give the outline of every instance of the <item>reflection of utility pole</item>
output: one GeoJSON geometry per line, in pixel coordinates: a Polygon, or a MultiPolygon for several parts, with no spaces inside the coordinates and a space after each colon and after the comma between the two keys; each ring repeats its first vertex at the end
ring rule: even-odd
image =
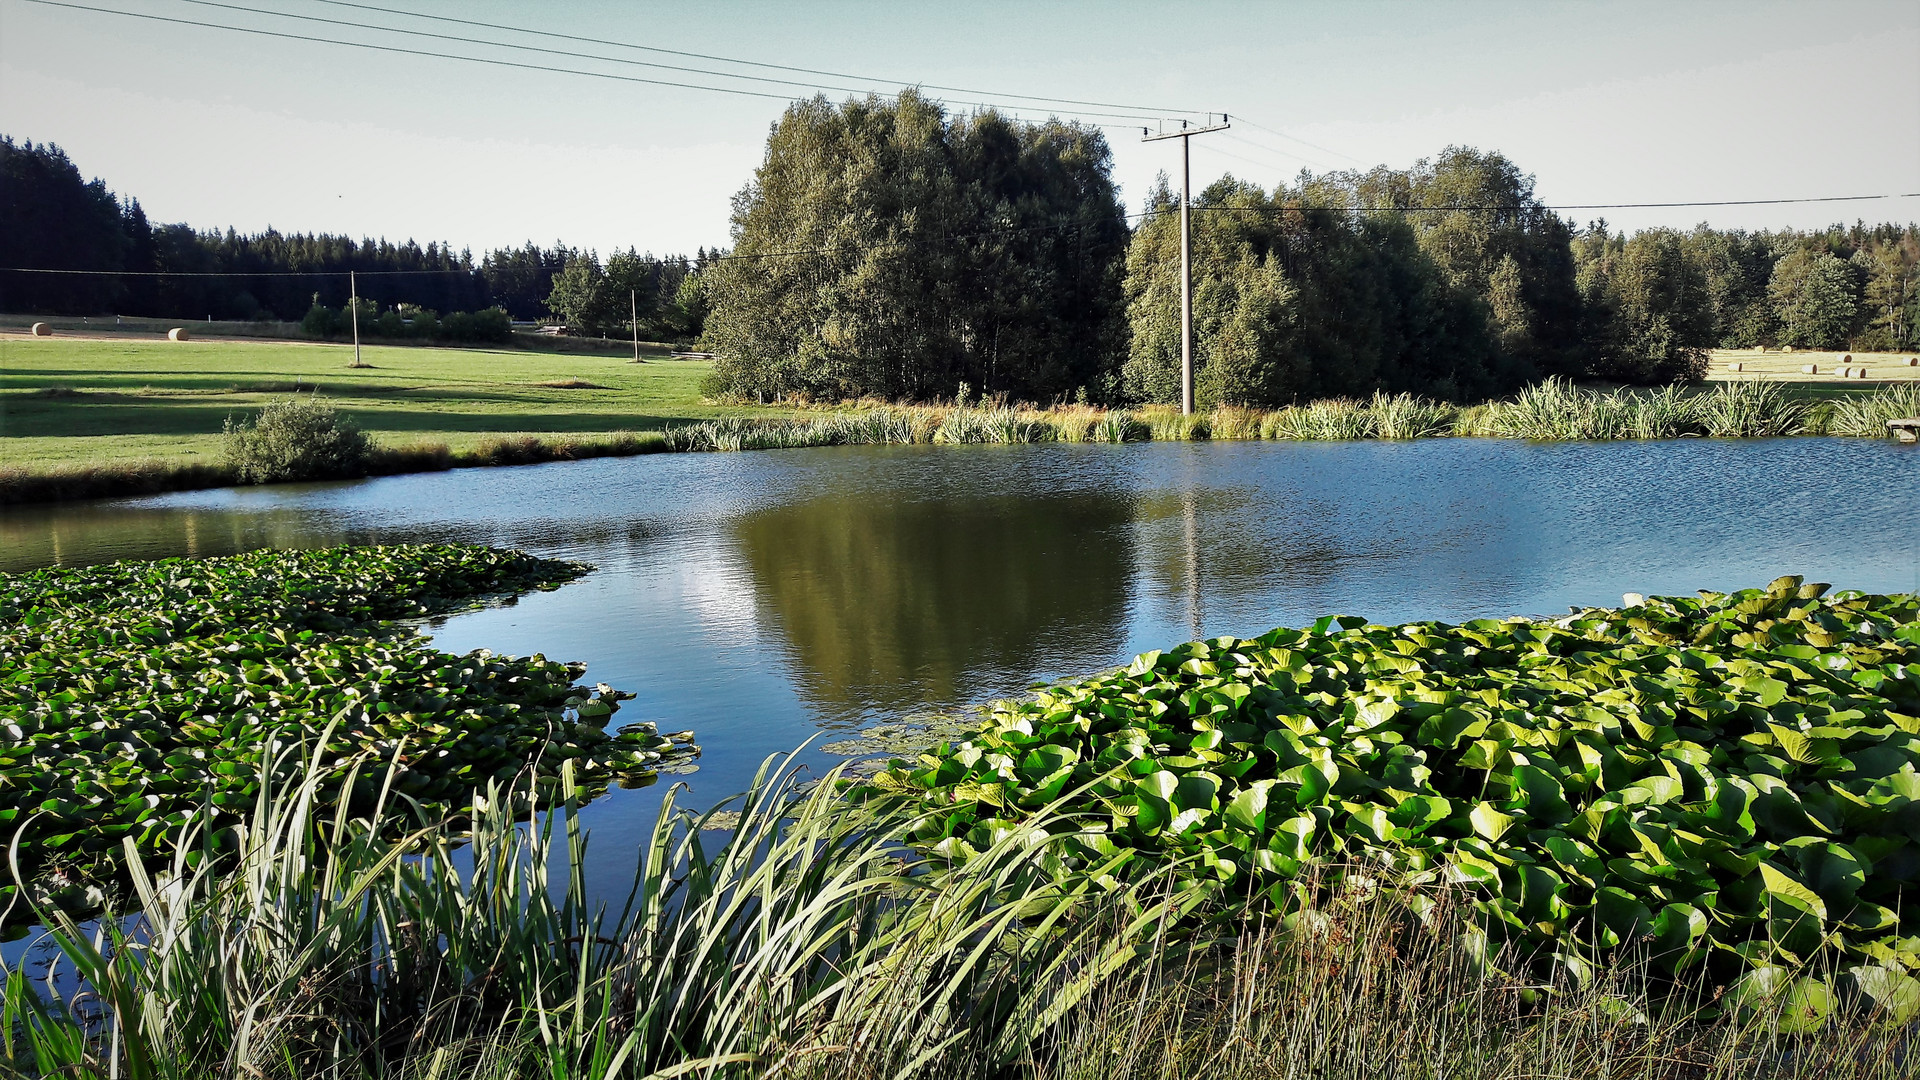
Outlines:
{"type": "Polygon", "coordinates": [[[1186,561],[1186,575],[1189,640],[1199,640],[1202,633],[1200,574],[1198,565],[1199,557],[1197,508],[1194,492],[1190,489],[1182,494],[1182,515],[1184,550],[1186,561]]]}
{"type": "Polygon", "coordinates": [[[355,271],[350,271],[350,305],[355,354],[354,367],[358,368],[363,367],[357,317],[358,310],[357,299],[357,277],[355,271]]]}
{"type": "Polygon", "coordinates": [[[1181,270],[1181,312],[1182,414],[1190,416],[1194,411],[1194,374],[1192,354],[1192,291],[1190,245],[1190,137],[1197,134],[1226,130],[1230,127],[1224,112],[1220,123],[1194,128],[1182,120],[1180,130],[1151,134],[1143,127],[1143,143],[1179,137],[1182,144],[1182,196],[1180,208],[1181,270]]]}

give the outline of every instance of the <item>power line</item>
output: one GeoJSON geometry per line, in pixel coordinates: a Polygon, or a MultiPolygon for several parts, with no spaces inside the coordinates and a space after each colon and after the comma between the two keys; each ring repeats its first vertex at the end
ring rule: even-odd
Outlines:
{"type": "MultiPolygon", "coordinates": [[[[332,45],[413,56],[428,57],[527,70],[576,75],[618,81],[707,91],[790,102],[796,95],[735,87],[719,86],[477,56],[412,48],[145,13],[56,0],[25,0],[35,4],[201,28],[217,29],[280,39],[332,45]]],[[[659,68],[726,79],[739,79],[850,93],[876,93],[870,88],[835,86],[721,72],[525,45],[308,16],[201,0],[183,0],[205,6],[374,31],[407,35],[618,64],[659,68]]],[[[985,101],[954,100],[949,103],[1001,111],[1020,121],[1021,106],[1001,106],[985,101]]],[[[1122,119],[1160,119],[1151,114],[1082,112],[1070,114],[1122,119]]],[[[1118,127],[1122,125],[1091,124],[1098,127],[1118,127]]]]}
{"type": "Polygon", "coordinates": [[[1227,132],[1224,137],[1241,145],[1270,154],[1277,155],[1306,164],[1327,167],[1323,161],[1296,153],[1249,140],[1235,133],[1227,132]]]}
{"type": "MultiPolygon", "coordinates": [[[[755,61],[561,33],[350,2],[346,0],[313,0],[319,3],[380,13],[554,38],[767,69],[853,80],[863,82],[892,84],[901,81],[881,79],[833,71],[755,61]]],[[[995,98],[1007,98],[1175,115],[1198,115],[1200,110],[1180,109],[987,91],[934,84],[914,83],[930,89],[995,98]]]]}
{"type": "Polygon", "coordinates": [[[1307,141],[1249,119],[1241,114],[1235,114],[1248,126],[1278,137],[1349,160],[1359,165],[1366,166],[1366,162],[1337,150],[1307,141]]]}
{"type": "Polygon", "coordinates": [[[24,0],[33,4],[101,13],[164,23],[225,30],[281,39],[330,44],[396,54],[458,60],[501,67],[587,76],[617,81],[700,90],[766,99],[790,101],[791,95],[656,79],[445,53],[238,26],[65,2],[61,0],[24,0]]]}
{"type": "MultiPolygon", "coordinates": [[[[321,24],[550,55],[674,71],[689,74],[847,93],[873,93],[871,86],[832,85],[757,75],[750,75],[561,49],[440,33],[293,13],[210,0],[179,0],[194,5],[321,24]]],[[[1159,119],[1158,114],[1129,112],[1113,113],[1082,112],[1077,114],[1118,119],[1159,119]]],[[[992,102],[955,100],[953,104],[992,108],[992,102]]],[[[515,32],[539,34],[541,31],[519,30],[515,32]]],[[[410,12],[389,12],[404,15],[415,14],[410,12]]],[[[619,46],[618,42],[599,42],[619,46]]]]}

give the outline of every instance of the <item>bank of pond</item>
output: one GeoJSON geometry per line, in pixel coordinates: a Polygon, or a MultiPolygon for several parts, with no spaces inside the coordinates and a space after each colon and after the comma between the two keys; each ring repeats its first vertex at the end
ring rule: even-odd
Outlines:
{"type": "Polygon", "coordinates": [[[1563,618],[1380,625],[1345,616],[1259,636],[1190,642],[990,708],[980,726],[910,757],[812,782],[772,760],[747,794],[696,815],[666,791],[629,896],[588,896],[576,809],[609,782],[643,783],[696,753],[689,734],[606,727],[617,689],[582,690],[575,665],[429,649],[408,620],[576,577],[587,568],[494,549],[441,545],[283,552],[6,575],[0,609],[0,765],[10,837],[9,920],[36,926],[45,968],[23,959],[6,971],[2,1065],[22,1075],[822,1075],[1906,1076],[1920,1045],[1920,916],[1904,894],[1920,882],[1920,597],[1839,591],[1786,576],[1763,588],[1578,610],[1563,618]]]}
{"type": "Polygon", "coordinates": [[[224,454],[216,461],[154,459],[44,468],[0,468],[0,505],[130,496],[258,483],[349,478],[676,452],[729,451],[851,445],[1089,443],[1213,440],[1347,441],[1471,437],[1551,441],[1590,441],[1803,436],[1890,438],[1889,421],[1920,419],[1920,382],[1891,383],[1874,390],[1814,400],[1779,382],[1723,382],[1706,389],[1684,386],[1598,390],[1551,378],[1508,399],[1466,406],[1407,394],[1323,400],[1267,411],[1224,405],[1186,415],[1168,406],[1110,407],[1074,403],[1040,407],[983,398],[930,404],[900,404],[874,400],[794,405],[792,416],[734,416],[689,423],[667,423],[660,431],[500,435],[459,451],[432,441],[387,446],[351,429],[325,399],[296,397],[268,405],[259,415],[228,425],[224,454]],[[300,428],[262,439],[255,426],[279,409],[303,415],[300,428]],[[344,437],[359,448],[352,454],[325,453],[344,437]],[[259,461],[261,446],[271,447],[272,461],[259,461]]]}

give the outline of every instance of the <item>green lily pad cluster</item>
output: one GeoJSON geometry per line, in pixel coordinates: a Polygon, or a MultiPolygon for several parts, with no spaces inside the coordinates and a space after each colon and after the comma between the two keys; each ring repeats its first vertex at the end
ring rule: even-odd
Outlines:
{"type": "Polygon", "coordinates": [[[1309,865],[1371,866],[1405,879],[1465,883],[1482,913],[1489,947],[1528,942],[1573,957],[1628,946],[1647,949],[1671,973],[1703,962],[1768,987],[1824,957],[1873,999],[1920,1007],[1920,867],[1920,606],[1915,597],[1837,593],[1788,577],[1760,590],[1655,598],[1622,610],[1584,609],[1562,620],[1376,625],[1339,617],[1246,640],[1219,638],[1140,656],[1128,668],[995,707],[984,730],[878,775],[864,793],[911,796],[926,809],[915,840],[933,851],[962,860],[1057,799],[1085,811],[1068,819],[1057,875],[1170,875],[1185,887],[1287,913],[1309,865]]]}
{"type": "MultiPolygon", "coordinates": [[[[620,693],[575,687],[584,666],[477,651],[461,656],[433,649],[410,622],[527,589],[551,588],[591,568],[464,544],[257,552],[228,558],[138,562],[0,575],[0,841],[17,845],[20,875],[44,901],[84,907],[116,878],[114,863],[126,838],[156,855],[192,820],[212,836],[255,806],[264,756],[303,742],[344,776],[364,762],[348,798],[371,805],[387,762],[398,762],[391,789],[424,805],[458,806],[477,787],[533,769],[542,791],[555,787],[561,762],[569,760],[588,786],[645,782],[661,767],[698,754],[690,732],[663,736],[649,723],[604,731],[620,693]]],[[[11,869],[0,872],[0,908],[8,907],[17,884],[11,869]]]]}

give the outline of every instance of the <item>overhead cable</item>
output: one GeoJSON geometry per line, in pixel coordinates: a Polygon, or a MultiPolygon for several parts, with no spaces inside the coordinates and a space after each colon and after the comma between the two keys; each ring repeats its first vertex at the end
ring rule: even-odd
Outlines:
{"type": "MultiPolygon", "coordinates": [[[[870,86],[833,85],[758,75],[750,75],[532,45],[314,16],[209,0],[178,0],[193,5],[314,23],[503,49],[665,70],[724,79],[734,79],[809,89],[859,94],[874,92],[870,86]]],[[[1162,119],[1158,114],[1127,112],[1080,112],[1076,114],[1117,119],[1162,119]]],[[[994,108],[994,102],[953,100],[952,104],[994,108]]]]}
{"type": "MultiPolygon", "coordinates": [[[[347,0],[313,0],[319,3],[380,13],[575,41],[732,64],[873,83],[895,84],[901,81],[789,65],[770,63],[562,33],[351,2],[347,0]]],[[[1008,98],[1173,115],[1201,115],[1201,110],[1146,106],[999,92],[923,83],[912,83],[930,89],[995,98],[1008,98]]]]}

